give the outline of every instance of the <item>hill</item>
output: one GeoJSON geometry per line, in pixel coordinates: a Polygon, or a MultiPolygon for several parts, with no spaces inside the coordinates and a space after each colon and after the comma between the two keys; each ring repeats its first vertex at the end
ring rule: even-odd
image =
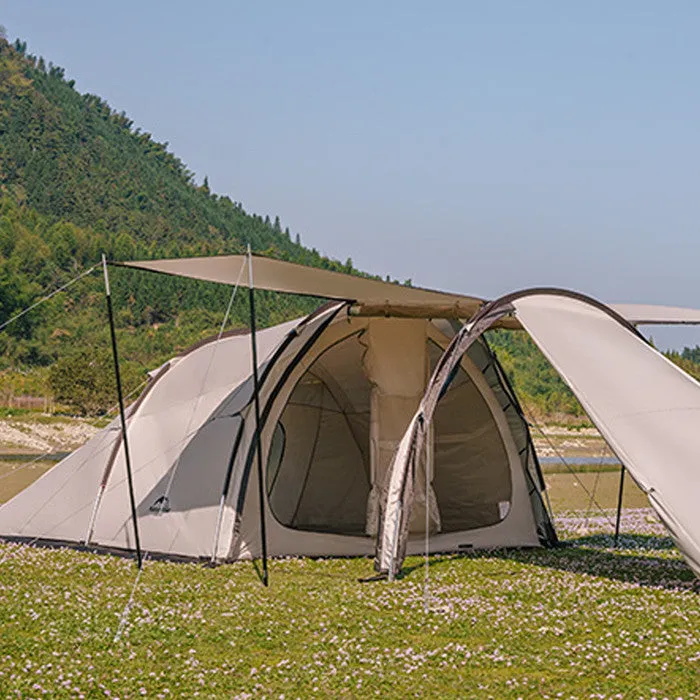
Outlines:
{"type": "MultiPolygon", "coordinates": [[[[304,264],[358,274],[350,260],[343,263],[324,257],[316,249],[308,249],[275,218],[247,213],[239,202],[211,193],[207,183],[197,185],[191,172],[168,148],[133,126],[124,113],[118,114],[96,95],[78,93],[62,69],[27,53],[26,44],[17,40],[13,45],[0,38],[0,322],[9,319],[49,289],[55,289],[98,262],[102,251],[112,260],[239,253],[250,243],[254,251],[304,264]]],[[[125,270],[115,270],[114,292],[123,353],[143,371],[219,328],[231,291],[218,285],[152,276],[125,270]]],[[[36,392],[36,376],[47,377],[45,369],[60,357],[76,356],[73,366],[80,363],[81,348],[107,348],[101,280],[94,274],[0,333],[0,370],[31,370],[27,388],[36,392]]],[[[260,293],[260,321],[267,325],[305,313],[315,306],[315,301],[260,293]]],[[[242,325],[247,317],[246,300],[242,298],[233,308],[231,324],[242,325]]]]}
{"type": "MultiPolygon", "coordinates": [[[[239,253],[250,243],[255,251],[273,257],[359,275],[349,258],[344,264],[303,246],[300,237],[283,228],[279,218],[247,213],[241,203],[211,192],[206,179],[199,186],[185,164],[168,150],[168,143],[159,143],[96,95],[80,94],[61,68],[28,53],[24,41],[11,44],[0,36],[0,325],[50,290],[55,289],[97,264],[103,251],[112,260],[239,253]]],[[[24,404],[18,397],[46,397],[72,402],[71,410],[98,414],[113,394],[108,372],[109,350],[101,278],[93,273],[0,332],[0,405],[24,404]]],[[[127,388],[138,386],[146,371],[197,340],[219,330],[231,290],[217,285],[117,269],[112,273],[120,346],[124,360],[127,388]]],[[[579,416],[581,408],[533,344],[524,335],[502,332],[489,335],[521,398],[539,413],[579,416]]],[[[306,313],[316,306],[315,300],[260,293],[260,323],[271,324],[306,313]]],[[[244,294],[232,307],[231,326],[244,326],[249,315],[244,294]]],[[[672,358],[699,375],[700,348],[672,358]]]]}

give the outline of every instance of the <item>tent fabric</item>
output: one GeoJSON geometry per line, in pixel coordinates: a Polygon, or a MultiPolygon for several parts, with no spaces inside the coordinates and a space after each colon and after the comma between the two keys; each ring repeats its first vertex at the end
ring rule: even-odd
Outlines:
{"type": "Polygon", "coordinates": [[[383,487],[380,516],[380,526],[375,564],[376,569],[392,578],[399,573],[406,554],[416,478],[420,462],[426,450],[431,432],[431,426],[437,406],[454,377],[463,357],[485,330],[511,312],[512,306],[499,301],[484,306],[479,313],[456,334],[434,369],[418,408],[399,444],[383,487]]]}
{"type": "Polygon", "coordinates": [[[567,383],[610,446],[645,493],[696,573],[700,576],[700,509],[697,504],[700,487],[700,384],[676,366],[646,342],[604,311],[580,299],[547,295],[533,295],[512,301],[519,319],[538,346],[567,383]]]}
{"type": "Polygon", "coordinates": [[[676,307],[657,305],[627,304],[608,304],[610,308],[634,325],[700,325],[700,310],[689,308],[676,307]]]}
{"type": "MultiPolygon", "coordinates": [[[[427,320],[348,316],[346,301],[326,305],[311,316],[258,332],[262,448],[266,482],[262,504],[251,475],[256,459],[249,334],[232,334],[194,347],[160,368],[144,394],[129,408],[127,426],[141,539],[144,550],[166,557],[223,561],[260,556],[260,508],[266,520],[269,555],[371,555],[377,540],[366,533],[368,503],[392,450],[419,402],[430,370],[455,332],[449,324],[427,320]]],[[[445,414],[436,423],[434,461],[417,462],[413,516],[428,507],[431,513],[431,548],[438,552],[468,547],[537,545],[541,517],[532,507],[530,483],[517,448],[521,441],[503,407],[504,391],[497,376],[485,377],[477,355],[463,360],[458,377],[445,399],[445,414]],[[425,494],[425,471],[431,484],[425,494]]],[[[124,552],[134,545],[120,426],[116,421],[0,509],[0,536],[83,544],[124,552]]],[[[409,553],[423,548],[424,519],[414,516],[405,546],[409,553]]]]}
{"type": "Polygon", "coordinates": [[[700,513],[696,500],[700,479],[697,459],[700,452],[700,434],[696,428],[700,412],[700,384],[653,348],[619,312],[588,297],[564,290],[538,289],[513,293],[489,303],[456,335],[433,373],[419,410],[413,418],[394,459],[387,489],[376,564],[377,569],[393,576],[399,572],[405,553],[407,511],[411,508],[411,482],[417,457],[423,448],[436,405],[449,383],[459,361],[484,331],[505,316],[514,314],[572,390],[600,432],[647,496],[696,574],[700,575],[700,513]]]}
{"type": "MultiPolygon", "coordinates": [[[[512,493],[511,465],[497,425],[492,419],[490,408],[463,365],[471,359],[466,357],[456,369],[456,373],[436,408],[433,423],[433,483],[440,516],[439,529],[444,532],[464,530],[494,525],[502,520],[510,509],[512,493]]],[[[430,343],[431,366],[435,366],[442,352],[440,347],[430,343]]],[[[421,486],[424,482],[424,473],[419,473],[415,481],[421,486]]],[[[418,515],[424,519],[424,512],[418,515]]]]}
{"type": "MultiPolygon", "coordinates": [[[[484,301],[475,297],[413,287],[311,267],[265,257],[252,256],[254,287],[260,289],[334,299],[377,303],[438,304],[455,306],[464,318],[472,316],[484,301]]],[[[247,256],[243,255],[135,261],[118,264],[140,269],[232,285],[249,286],[247,256]]]]}
{"type": "MultiPolygon", "coordinates": [[[[250,374],[250,336],[238,334],[199,346],[172,363],[130,413],[127,423],[134,475],[137,507],[142,542],[148,550],[202,556],[211,548],[211,536],[207,540],[197,535],[204,529],[211,529],[220,498],[223,475],[236,426],[232,416],[215,416],[215,411],[250,374]],[[154,504],[165,495],[169,506],[162,513],[154,504]],[[200,471],[202,464],[212,465],[203,481],[200,471]]],[[[91,542],[102,546],[128,549],[133,546],[133,538],[121,432],[115,422],[0,508],[0,533],[4,535],[83,542],[103,478],[107,475],[107,481],[94,522],[91,542]]],[[[292,322],[258,333],[260,357],[265,358],[299,322],[292,322]]]]}
{"type": "MultiPolygon", "coordinates": [[[[537,546],[540,542],[537,532],[540,525],[539,517],[533,514],[529,494],[530,484],[522,470],[520,457],[506,417],[488,383],[473,363],[465,363],[471,378],[478,387],[488,406],[506,450],[512,481],[512,504],[504,519],[496,525],[448,532],[438,532],[430,537],[431,551],[445,551],[466,547],[519,546],[537,546]]],[[[268,553],[273,556],[293,554],[304,555],[369,555],[375,551],[376,541],[374,537],[342,535],[334,533],[289,528],[279,521],[266,502],[265,507],[268,536],[268,553]]],[[[271,454],[276,461],[278,453],[273,449],[274,437],[281,416],[283,422],[290,397],[307,372],[313,372],[317,358],[321,356],[325,348],[342,343],[343,339],[360,332],[359,338],[362,343],[368,343],[368,325],[372,319],[345,317],[339,314],[310,351],[296,366],[282,390],[277,395],[262,430],[263,456],[268,465],[271,454]]],[[[255,557],[260,556],[260,505],[256,494],[248,489],[242,509],[241,526],[230,555],[232,559],[255,557]]],[[[446,348],[450,339],[445,324],[435,324],[422,319],[411,321],[424,326],[424,337],[446,348]]],[[[421,534],[411,533],[406,545],[407,553],[423,551],[424,540],[421,534]]],[[[289,430],[285,429],[286,441],[290,440],[289,430]]],[[[384,324],[392,319],[377,319],[384,324]]],[[[266,395],[262,394],[261,399],[266,404],[266,395]]],[[[469,501],[465,493],[465,506],[469,501]]]]}
{"type": "MultiPolygon", "coordinates": [[[[411,318],[435,318],[470,319],[486,302],[478,297],[402,285],[293,263],[260,256],[252,256],[254,286],[260,289],[357,302],[351,313],[372,317],[391,316],[411,318]]],[[[243,255],[218,256],[132,261],[110,264],[231,285],[249,286],[247,256],[243,255]]],[[[634,325],[675,324],[700,324],[700,310],[678,307],[631,304],[610,304],[612,308],[634,325]]],[[[506,314],[496,322],[496,326],[514,329],[522,328],[518,319],[506,314]]]]}
{"type": "Polygon", "coordinates": [[[360,535],[364,532],[365,506],[370,489],[369,458],[370,385],[362,370],[362,356],[365,349],[356,334],[330,348],[317,359],[296,385],[278,422],[273,439],[279,450],[277,455],[269,448],[267,485],[270,507],[276,519],[286,527],[360,535]]]}
{"type": "MultiPolygon", "coordinates": [[[[395,451],[409,421],[418,406],[425,387],[427,368],[427,323],[405,319],[390,318],[386,319],[370,319],[365,337],[367,348],[363,361],[365,372],[372,386],[371,395],[372,414],[370,443],[373,487],[369,497],[366,530],[368,535],[376,536],[378,525],[378,513],[379,485],[384,482],[395,451]]],[[[428,501],[434,523],[439,519],[432,490],[428,495],[428,501]]],[[[424,478],[419,487],[419,499],[422,504],[426,503],[424,478]]],[[[417,518],[418,528],[424,528],[424,516],[417,518]]]]}

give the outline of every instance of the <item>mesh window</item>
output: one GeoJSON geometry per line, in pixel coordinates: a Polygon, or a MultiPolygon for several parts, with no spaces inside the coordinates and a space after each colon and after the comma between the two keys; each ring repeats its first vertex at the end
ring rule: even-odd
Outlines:
{"type": "MultiPolygon", "coordinates": [[[[490,409],[478,389],[460,364],[447,390],[438,403],[433,423],[434,439],[434,472],[433,485],[442,521],[442,532],[462,531],[494,525],[504,519],[509,509],[512,492],[511,472],[508,456],[500,433],[490,409]]],[[[429,355],[432,372],[443,352],[435,342],[429,341],[429,355]]]]}
{"type": "Polygon", "coordinates": [[[326,350],[301,377],[291,394],[274,433],[267,468],[268,498],[273,514],[280,523],[290,528],[323,532],[360,535],[364,533],[367,498],[369,494],[369,443],[370,387],[362,368],[363,346],[357,333],[326,350]]]}

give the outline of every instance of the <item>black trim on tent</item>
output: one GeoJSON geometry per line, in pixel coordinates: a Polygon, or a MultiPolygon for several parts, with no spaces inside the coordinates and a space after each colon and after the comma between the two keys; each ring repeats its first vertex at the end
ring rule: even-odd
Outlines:
{"type": "MultiPolygon", "coordinates": [[[[299,324],[287,334],[275,351],[270,359],[266,364],[259,378],[259,390],[262,389],[272,369],[294,339],[298,337],[300,328],[302,328],[321,313],[338,303],[332,301],[322,305],[308,316],[303,319],[299,324]]],[[[235,464],[235,460],[243,436],[245,424],[245,420],[242,420],[240,429],[234,441],[225,476],[222,492],[222,496],[225,502],[228,498],[231,481],[235,464]]],[[[262,423],[264,426],[265,418],[265,414],[263,414],[262,423]]],[[[237,414],[242,416],[242,410],[237,414]]],[[[250,400],[246,405],[246,407],[250,404],[250,400]]],[[[343,307],[341,305],[338,310],[343,307]]]]}
{"type": "Polygon", "coordinates": [[[491,361],[485,369],[493,368],[496,378],[504,391],[508,402],[502,409],[504,414],[511,410],[515,411],[523,426],[526,439],[525,446],[519,453],[526,480],[530,485],[528,492],[531,499],[535,499],[544,516],[542,523],[537,523],[538,538],[543,546],[552,547],[558,545],[559,541],[553,521],[553,513],[549,513],[542,497],[542,492],[546,490],[546,485],[537,456],[528,423],[514,389],[503,368],[496,354],[483,334],[479,339],[486,351],[491,356],[491,361]],[[531,470],[531,462],[534,466],[534,476],[531,470]],[[526,455],[523,463],[523,453],[526,455]]]}
{"type": "MultiPolygon", "coordinates": [[[[260,421],[260,432],[262,433],[272,408],[272,405],[294,370],[330,324],[334,320],[338,313],[347,304],[339,303],[337,309],[323,322],[318,327],[283,371],[282,375],[273,388],[266,402],[260,421]]],[[[237,534],[240,525],[250,473],[255,453],[255,445],[251,444],[246,457],[236,505],[234,525],[234,534],[237,534]]],[[[318,311],[313,315],[318,315],[318,311]]]]}

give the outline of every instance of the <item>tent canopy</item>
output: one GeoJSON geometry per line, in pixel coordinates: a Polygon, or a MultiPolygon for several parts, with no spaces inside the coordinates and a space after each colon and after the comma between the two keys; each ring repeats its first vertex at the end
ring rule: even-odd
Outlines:
{"type": "MultiPolygon", "coordinates": [[[[486,303],[483,298],[399,284],[327,270],[260,256],[253,256],[253,283],[257,289],[355,302],[352,313],[361,316],[387,316],[413,318],[432,318],[469,319],[486,303]]],[[[112,264],[166,274],[231,285],[250,286],[246,255],[219,256],[135,261],[112,264]]],[[[663,324],[700,324],[700,310],[678,307],[631,304],[612,304],[611,307],[631,323],[636,325],[663,324]]],[[[518,329],[523,328],[516,317],[504,316],[495,325],[499,327],[518,329]]]]}
{"type": "Polygon", "coordinates": [[[513,301],[518,318],[550,362],[570,387],[600,432],[642,489],[672,535],[692,568],[700,577],[700,510],[698,506],[700,435],[697,428],[700,417],[700,384],[637,335],[626,328],[604,310],[593,306],[585,299],[548,295],[531,295],[513,301]]]}
{"type": "Polygon", "coordinates": [[[433,374],[425,394],[396,452],[388,480],[385,515],[376,565],[379,570],[395,575],[401,567],[408,522],[412,505],[411,480],[426,441],[435,408],[456,364],[483,332],[505,314],[515,314],[534,341],[576,396],[593,422],[648,498],[695,572],[700,576],[700,511],[696,505],[700,475],[697,460],[700,453],[700,436],[696,428],[700,412],[700,384],[653,348],[622,315],[591,298],[565,290],[535,289],[510,294],[485,306],[455,337],[433,374]]]}
{"type": "MultiPolygon", "coordinates": [[[[402,285],[288,262],[259,256],[253,256],[253,281],[255,288],[279,292],[372,304],[413,305],[429,304],[454,307],[464,318],[473,315],[485,301],[475,297],[402,285]]],[[[189,258],[125,262],[125,266],[184,277],[233,285],[250,286],[246,255],[226,256],[189,258]]]]}

